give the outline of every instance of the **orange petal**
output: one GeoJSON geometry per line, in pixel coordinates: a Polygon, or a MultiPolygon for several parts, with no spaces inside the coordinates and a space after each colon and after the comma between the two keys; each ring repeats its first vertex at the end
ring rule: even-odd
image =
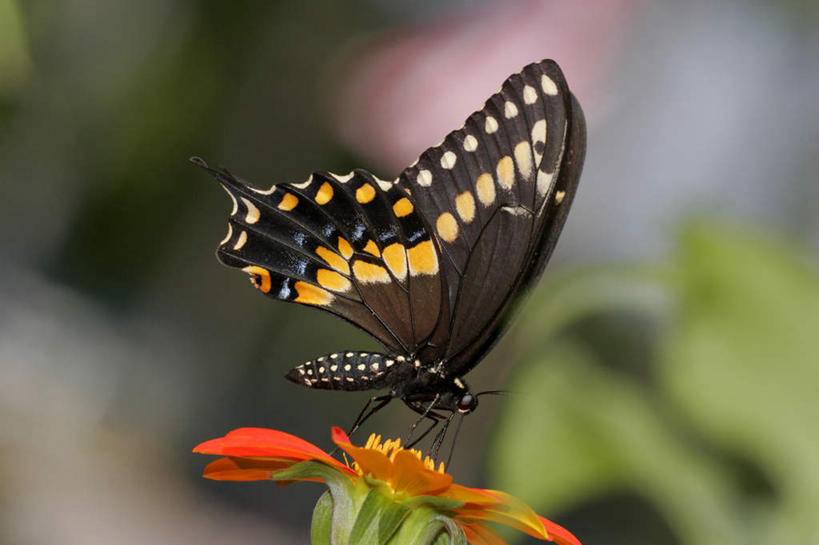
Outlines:
{"type": "Polygon", "coordinates": [[[401,450],[395,456],[393,463],[392,487],[397,492],[403,492],[411,496],[422,495],[434,495],[447,489],[452,484],[452,477],[448,474],[426,468],[421,460],[411,452],[406,450],[401,450]]]}
{"type": "Polygon", "coordinates": [[[469,524],[459,523],[465,534],[468,542],[471,545],[506,545],[506,542],[502,539],[490,528],[483,524],[477,522],[469,524]]]}
{"type": "Polygon", "coordinates": [[[392,472],[392,463],[388,457],[383,453],[377,450],[354,446],[349,441],[346,435],[339,428],[333,428],[333,439],[340,448],[355,460],[364,475],[370,475],[375,478],[389,483],[392,472]]]}
{"type": "Polygon", "coordinates": [[[471,488],[453,483],[450,487],[438,495],[447,498],[463,502],[467,504],[474,504],[478,505],[493,504],[499,502],[498,498],[480,489],[471,488]]]}
{"type": "Polygon", "coordinates": [[[467,519],[489,520],[515,528],[534,537],[545,539],[549,537],[540,518],[530,507],[520,500],[506,493],[494,490],[485,490],[483,491],[497,497],[499,501],[495,504],[468,506],[458,510],[458,516],[467,519]]]}
{"type": "Polygon", "coordinates": [[[194,452],[208,454],[224,455],[237,457],[278,458],[285,458],[295,460],[318,460],[335,467],[346,468],[342,463],[336,460],[315,445],[295,436],[280,431],[260,428],[241,428],[230,432],[224,437],[204,442],[195,448],[194,452]]]}
{"type": "Polygon", "coordinates": [[[292,461],[279,461],[267,460],[263,461],[235,458],[229,458],[225,457],[214,461],[207,465],[204,471],[204,477],[209,479],[218,480],[243,481],[268,480],[272,478],[272,474],[276,471],[293,465],[292,461]]]}
{"type": "Polygon", "coordinates": [[[549,520],[539,516],[542,523],[546,529],[549,535],[549,540],[560,545],[582,545],[580,541],[570,532],[561,526],[549,520]]]}

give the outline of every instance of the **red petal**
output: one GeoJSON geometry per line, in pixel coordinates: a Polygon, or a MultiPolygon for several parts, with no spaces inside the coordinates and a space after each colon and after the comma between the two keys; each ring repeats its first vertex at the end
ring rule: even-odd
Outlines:
{"type": "Polygon", "coordinates": [[[245,481],[268,480],[272,478],[272,474],[276,471],[293,465],[292,461],[265,461],[231,458],[224,457],[212,462],[206,466],[203,476],[209,479],[218,480],[245,481]]]}
{"type": "Polygon", "coordinates": [[[545,518],[538,515],[549,535],[549,540],[560,545],[582,545],[580,541],[570,532],[561,526],[545,518]]]}
{"type": "Polygon", "coordinates": [[[348,469],[344,465],[313,444],[295,436],[281,431],[261,428],[242,428],[229,432],[225,437],[207,441],[197,446],[193,451],[198,453],[223,455],[246,458],[269,458],[288,459],[296,461],[311,460],[318,460],[334,467],[348,469]]]}

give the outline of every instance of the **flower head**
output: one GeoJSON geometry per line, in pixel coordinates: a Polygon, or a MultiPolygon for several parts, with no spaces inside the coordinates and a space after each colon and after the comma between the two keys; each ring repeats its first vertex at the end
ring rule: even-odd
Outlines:
{"type": "Polygon", "coordinates": [[[314,544],[317,524],[331,527],[335,543],[356,543],[356,522],[367,509],[366,517],[387,513],[397,521],[383,542],[407,543],[407,536],[429,532],[431,521],[440,523],[440,531],[459,533],[474,545],[499,545],[504,543],[486,522],[494,522],[510,526],[535,537],[564,545],[580,545],[579,541],[567,530],[535,513],[523,502],[504,492],[467,487],[454,483],[451,475],[447,474],[443,462],[437,464],[419,451],[402,447],[400,440],[384,440],[372,434],[364,446],[355,446],[341,429],[334,427],[331,435],[336,445],[353,460],[349,464],[338,460],[309,442],[281,431],[257,428],[242,428],[230,432],[224,437],[205,442],[195,447],[194,452],[225,456],[206,466],[204,476],[209,479],[242,481],[273,480],[282,485],[298,481],[317,481],[329,484],[332,502],[320,500],[314,515],[314,544]],[[324,520],[316,520],[319,512],[328,513],[324,520]],[[345,511],[341,516],[329,516],[339,509],[345,511]]]}

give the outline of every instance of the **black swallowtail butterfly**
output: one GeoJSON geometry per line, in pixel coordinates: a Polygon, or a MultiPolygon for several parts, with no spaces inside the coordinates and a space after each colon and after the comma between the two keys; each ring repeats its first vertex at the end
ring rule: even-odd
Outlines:
{"type": "Polygon", "coordinates": [[[233,200],[227,234],[216,252],[221,263],[244,270],[258,289],[272,298],[314,306],[342,317],[375,337],[384,347],[384,353],[349,351],[327,354],[298,366],[285,375],[289,380],[311,388],[337,390],[389,389],[388,394],[372,399],[359,416],[353,428],[392,399],[400,398],[413,410],[436,421],[444,417],[435,411],[465,414],[477,408],[477,398],[461,378],[483,358],[502,333],[520,299],[539,279],[556,243],[577,187],[585,152],[585,125],[582,111],[555,62],[547,60],[529,65],[506,80],[499,91],[438,146],[428,149],[394,181],[384,181],[361,169],[342,176],[316,171],[303,183],[282,183],[263,191],[245,184],[225,170],[212,170],[199,158],[192,159],[215,176],[233,200]]]}

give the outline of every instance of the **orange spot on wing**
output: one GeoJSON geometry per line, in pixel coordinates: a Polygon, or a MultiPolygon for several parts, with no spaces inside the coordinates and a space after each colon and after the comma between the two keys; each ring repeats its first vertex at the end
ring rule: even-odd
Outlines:
{"type": "Polygon", "coordinates": [[[252,275],[251,280],[259,290],[265,293],[269,293],[271,289],[271,277],[269,271],[260,266],[252,265],[243,268],[242,270],[252,275]]]}
{"type": "Polygon", "coordinates": [[[298,198],[294,195],[288,192],[283,197],[278,206],[279,209],[285,211],[289,211],[293,209],[297,206],[298,202],[298,198]]]}
{"type": "Polygon", "coordinates": [[[380,251],[379,251],[378,247],[373,240],[369,240],[362,250],[376,257],[380,257],[381,255],[380,251]]]}
{"type": "Polygon", "coordinates": [[[359,203],[364,204],[371,202],[375,198],[376,193],[372,185],[367,182],[360,187],[356,191],[356,198],[359,203]]]}
{"type": "Polygon", "coordinates": [[[348,276],[350,272],[349,266],[346,260],[336,253],[322,246],[316,247],[315,253],[331,266],[335,269],[348,276]]]}
{"type": "Polygon", "coordinates": [[[328,182],[324,182],[320,187],[315,197],[315,202],[320,205],[324,205],[332,199],[334,193],[332,186],[328,182]]]}
{"type": "Polygon", "coordinates": [[[386,264],[395,277],[402,280],[406,277],[407,269],[407,259],[404,246],[399,243],[394,243],[383,249],[383,259],[386,264]]]}
{"type": "Polygon", "coordinates": [[[316,276],[318,282],[322,287],[339,292],[347,291],[351,285],[348,279],[336,272],[326,269],[318,269],[316,276]]]}
{"type": "Polygon", "coordinates": [[[301,303],[321,306],[325,306],[329,304],[334,300],[334,296],[326,290],[303,281],[298,281],[293,285],[298,295],[293,301],[301,303]]]}
{"type": "Polygon", "coordinates": [[[364,283],[374,283],[376,282],[385,283],[390,281],[390,277],[388,271],[383,267],[360,260],[353,261],[352,269],[357,279],[364,283]]]}
{"type": "Polygon", "coordinates": [[[426,240],[407,250],[409,268],[412,275],[435,274],[438,272],[438,262],[436,250],[431,240],[426,240]]]}
{"type": "Polygon", "coordinates": [[[345,259],[349,259],[353,254],[353,249],[349,242],[342,237],[338,237],[338,248],[341,253],[345,259]]]}
{"type": "Polygon", "coordinates": [[[394,203],[393,207],[393,211],[397,217],[403,217],[408,215],[413,212],[414,208],[411,202],[405,196],[394,203]]]}

